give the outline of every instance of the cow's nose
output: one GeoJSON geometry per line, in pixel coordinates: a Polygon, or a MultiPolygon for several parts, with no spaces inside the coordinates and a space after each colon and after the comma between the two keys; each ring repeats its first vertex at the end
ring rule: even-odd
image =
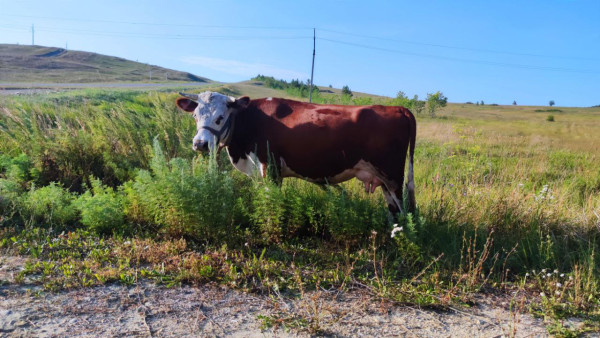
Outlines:
{"type": "Polygon", "coordinates": [[[206,152],[209,150],[208,143],[209,142],[203,141],[195,141],[193,144],[193,148],[195,151],[199,151],[206,152]]]}

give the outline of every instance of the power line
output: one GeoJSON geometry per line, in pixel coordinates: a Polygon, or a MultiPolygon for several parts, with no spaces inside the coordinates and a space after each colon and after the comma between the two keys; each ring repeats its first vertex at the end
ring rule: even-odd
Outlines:
{"type": "Polygon", "coordinates": [[[54,20],[65,21],[88,22],[122,24],[133,25],[156,26],[185,27],[212,28],[250,29],[262,29],[285,30],[307,30],[312,28],[308,27],[274,26],[256,26],[212,25],[187,24],[175,23],[145,22],[120,21],[116,20],[86,19],[77,18],[57,17],[35,16],[16,14],[0,14],[0,16],[11,17],[18,17],[25,18],[54,20]]]}
{"type": "MultiPolygon", "coordinates": [[[[187,40],[282,40],[305,39],[311,38],[308,36],[254,35],[193,35],[171,34],[161,34],[126,32],[112,32],[88,30],[65,29],[42,27],[38,26],[38,31],[54,32],[96,36],[143,38],[152,39],[187,40]]],[[[396,49],[363,44],[348,41],[319,37],[318,40],[371,50],[381,51],[406,55],[458,62],[523,69],[578,73],[596,74],[600,73],[598,70],[575,69],[570,68],[542,66],[491,61],[460,58],[413,52],[405,50],[396,49]]],[[[346,34],[351,36],[398,42],[403,40],[388,39],[348,33],[344,33],[330,30],[325,31],[341,34],[346,34]]],[[[462,49],[476,51],[486,51],[480,50],[429,44],[421,44],[425,45],[457,49],[462,49]]],[[[32,45],[34,42],[34,28],[32,24],[31,28],[32,36],[32,45]]],[[[5,25],[0,25],[1,27],[20,30],[15,28],[5,25]]],[[[510,52],[492,51],[487,52],[501,53],[505,54],[510,52]]],[[[230,29],[236,26],[229,26],[230,29]]],[[[514,53],[513,54],[520,55],[520,53],[514,53]]],[[[22,28],[24,31],[29,29],[22,28]]]]}
{"type": "MultiPolygon", "coordinates": [[[[93,30],[71,29],[53,28],[41,26],[37,26],[39,31],[85,35],[116,37],[130,37],[156,39],[163,39],[210,40],[280,40],[309,39],[309,36],[301,36],[263,35],[195,35],[173,34],[156,34],[150,33],[97,31],[93,30]]],[[[18,30],[22,30],[22,29],[0,25],[1,27],[18,30]]]]}
{"type": "MultiPolygon", "coordinates": [[[[192,24],[172,23],[150,22],[121,21],[117,20],[89,19],[62,17],[37,16],[17,14],[0,14],[0,16],[53,20],[83,22],[90,22],[150,26],[189,27],[204,28],[237,29],[277,30],[304,30],[308,31],[312,27],[292,26],[246,26],[224,25],[206,25],[192,24]]],[[[485,49],[478,48],[466,47],[406,40],[359,34],[328,29],[318,28],[320,31],[347,36],[408,44],[431,47],[448,49],[469,51],[483,53],[499,54],[521,56],[545,58],[581,60],[595,61],[600,59],[572,56],[550,55],[513,51],[485,49]]],[[[240,37],[235,39],[249,39],[252,37],[240,37]]],[[[96,32],[93,34],[105,34],[102,32],[96,32]]],[[[201,37],[205,39],[210,37],[201,37]]]]}
{"type": "Polygon", "coordinates": [[[332,30],[322,29],[322,31],[336,34],[349,36],[369,39],[373,39],[394,42],[416,45],[449,49],[471,51],[485,53],[500,54],[520,56],[536,57],[545,58],[568,59],[582,60],[595,61],[600,59],[573,56],[547,55],[531,53],[508,51],[495,50],[455,46],[439,44],[421,42],[406,40],[382,37],[343,32],[332,30]]]}
{"type": "Polygon", "coordinates": [[[535,70],[541,70],[563,72],[594,74],[600,74],[600,71],[596,70],[573,69],[567,68],[542,66],[518,64],[501,62],[466,59],[419,53],[399,50],[395,49],[378,47],[350,42],[324,38],[318,38],[319,40],[361,48],[388,52],[414,56],[424,57],[452,61],[468,63],[473,63],[486,65],[535,70]]]}

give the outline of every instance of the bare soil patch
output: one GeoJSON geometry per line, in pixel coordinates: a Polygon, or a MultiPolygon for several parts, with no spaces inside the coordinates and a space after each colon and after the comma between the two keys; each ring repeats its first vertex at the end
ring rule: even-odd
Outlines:
{"type": "Polygon", "coordinates": [[[336,291],[310,291],[301,296],[286,296],[276,293],[269,295],[255,295],[214,285],[184,286],[173,288],[166,288],[147,281],[139,281],[134,287],[115,284],[58,292],[44,292],[38,286],[25,284],[16,285],[11,278],[26,260],[19,257],[3,257],[0,266],[0,278],[4,285],[0,286],[0,336],[16,337],[33,336],[49,337],[62,336],[95,337],[99,336],[182,337],[197,336],[220,337],[307,336],[316,335],[353,337],[390,336],[465,337],[472,336],[491,337],[512,335],[521,336],[548,336],[542,320],[509,309],[507,300],[482,297],[473,308],[442,311],[399,305],[375,299],[363,290],[340,293],[336,291]]]}

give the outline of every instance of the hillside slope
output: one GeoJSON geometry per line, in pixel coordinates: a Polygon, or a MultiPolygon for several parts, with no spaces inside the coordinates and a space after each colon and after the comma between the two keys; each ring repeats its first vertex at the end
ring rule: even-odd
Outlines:
{"type": "Polygon", "coordinates": [[[120,82],[129,82],[150,81],[150,73],[153,81],[168,82],[211,82],[211,80],[188,73],[132,61],[117,57],[87,52],[66,50],[61,48],[37,46],[28,46],[8,44],[0,44],[0,82],[36,82],[69,83],[120,82]]]}

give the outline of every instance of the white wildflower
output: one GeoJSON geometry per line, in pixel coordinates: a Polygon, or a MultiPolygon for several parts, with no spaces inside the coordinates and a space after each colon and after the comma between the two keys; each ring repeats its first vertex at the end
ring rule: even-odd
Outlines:
{"type": "Polygon", "coordinates": [[[556,285],[556,287],[560,288],[560,287],[564,286],[559,282],[557,282],[556,285]]]}
{"type": "Polygon", "coordinates": [[[526,272],[525,277],[529,277],[530,275],[531,274],[527,273],[526,272]]]}
{"type": "Polygon", "coordinates": [[[572,281],[573,279],[573,277],[571,276],[569,276],[569,280],[572,281]]]}
{"type": "Polygon", "coordinates": [[[555,274],[558,274],[559,272],[556,268],[554,271],[555,274]]]}
{"type": "Polygon", "coordinates": [[[552,273],[546,273],[548,274],[545,276],[550,277],[552,276],[552,273]]]}
{"type": "Polygon", "coordinates": [[[555,295],[558,296],[560,296],[560,291],[556,290],[558,291],[555,291],[555,295]]]}
{"type": "Polygon", "coordinates": [[[541,271],[542,273],[546,273],[547,269],[542,269],[541,271]]]}
{"type": "Polygon", "coordinates": [[[548,187],[548,185],[544,185],[539,193],[539,194],[534,195],[535,202],[536,201],[544,201],[547,197],[551,196],[549,193],[550,191],[548,187]]]}
{"type": "Polygon", "coordinates": [[[563,273],[561,273],[560,276],[562,278],[566,275],[563,273]]]}
{"type": "Polygon", "coordinates": [[[545,293],[541,292],[540,295],[540,296],[545,298],[546,297],[545,293]]]}
{"type": "Polygon", "coordinates": [[[403,227],[402,226],[398,227],[395,223],[391,233],[391,238],[394,238],[396,234],[396,232],[401,232],[403,231],[403,227]]]}

